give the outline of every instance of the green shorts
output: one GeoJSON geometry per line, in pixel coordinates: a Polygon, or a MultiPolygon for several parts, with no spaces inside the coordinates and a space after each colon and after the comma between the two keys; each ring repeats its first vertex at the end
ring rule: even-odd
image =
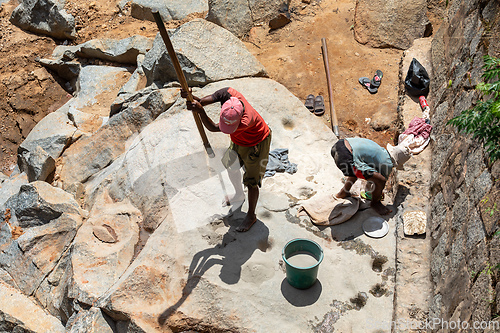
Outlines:
{"type": "Polygon", "coordinates": [[[255,146],[249,147],[240,146],[232,142],[227,150],[221,160],[222,164],[228,169],[233,168],[239,168],[244,165],[243,184],[248,187],[255,186],[261,187],[261,182],[266,170],[270,148],[271,138],[271,131],[265,139],[255,146]]]}

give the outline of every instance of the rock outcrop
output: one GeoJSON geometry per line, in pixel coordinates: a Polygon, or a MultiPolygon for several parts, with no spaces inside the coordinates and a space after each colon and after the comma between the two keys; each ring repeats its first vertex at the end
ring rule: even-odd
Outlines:
{"type": "MultiPolygon", "coordinates": [[[[123,88],[129,81],[131,69],[111,66],[80,66],[75,83],[75,97],[38,124],[20,148],[19,163],[30,178],[44,178],[53,158],[57,167],[46,182],[38,180],[26,184],[28,176],[24,173],[1,180],[0,196],[8,197],[0,206],[0,267],[1,291],[5,295],[11,287],[32,298],[51,315],[47,320],[57,318],[68,332],[149,332],[153,331],[264,332],[284,331],[301,332],[326,329],[335,315],[335,330],[364,332],[370,329],[365,320],[352,320],[359,317],[355,298],[363,294],[363,315],[390,323],[393,304],[391,295],[394,266],[393,234],[380,241],[363,236],[362,222],[374,212],[361,210],[346,224],[327,229],[316,228],[306,217],[296,217],[298,204],[320,193],[329,193],[342,187],[341,172],[335,167],[330,154],[331,147],[337,139],[321,119],[310,113],[299,99],[277,82],[260,76],[266,71],[236,37],[219,26],[204,20],[193,20],[172,33],[172,40],[180,49],[179,56],[189,79],[204,87],[192,87],[196,96],[203,97],[229,85],[241,92],[272,129],[272,148],[288,148],[290,161],[299,165],[296,174],[278,173],[263,180],[255,225],[244,235],[234,230],[244,217],[249,205],[229,207],[221,204],[225,197],[234,195],[235,191],[221,160],[230,140],[222,133],[206,133],[217,158],[208,158],[192,115],[174,82],[173,73],[160,82],[154,78],[159,63],[147,60],[161,41],[157,39],[142,66],[150,84],[142,89],[123,88]],[[281,248],[290,240],[299,237],[314,239],[323,249],[324,256],[317,283],[307,291],[294,290],[286,280],[281,248]],[[383,275],[373,269],[373,261],[380,256],[388,258],[383,275]],[[377,285],[381,292],[365,297],[377,285]]],[[[0,302],[0,313],[9,313],[8,325],[26,322],[25,318],[0,302]]],[[[220,105],[206,105],[208,116],[215,120],[219,117],[220,105]]],[[[70,59],[72,50],[65,50],[59,61],[70,59]]],[[[156,50],[159,59],[167,59],[165,50],[156,50]]]]}
{"type": "Polygon", "coordinates": [[[432,60],[434,69],[429,98],[432,112],[433,138],[431,173],[431,187],[432,191],[429,223],[432,249],[431,266],[431,276],[434,289],[430,309],[430,318],[439,318],[443,321],[459,320],[470,327],[481,322],[485,333],[499,331],[500,322],[492,316],[499,311],[500,287],[498,283],[498,265],[500,261],[500,237],[498,237],[500,213],[496,207],[500,207],[500,161],[491,164],[482,144],[468,136],[457,132],[447,121],[473,106],[479,95],[473,88],[482,81],[483,55],[499,56],[500,40],[489,32],[490,26],[497,30],[500,20],[500,7],[497,1],[450,1],[440,28],[432,42],[432,60]]]}
{"type": "Polygon", "coordinates": [[[413,40],[426,36],[426,28],[428,32],[430,28],[430,23],[426,15],[427,9],[427,0],[415,0],[402,2],[391,0],[392,1],[378,0],[373,1],[365,0],[357,0],[354,25],[354,35],[357,41],[362,44],[366,44],[372,47],[383,48],[392,47],[400,49],[407,49],[413,44],[413,40]]]}
{"type": "Polygon", "coordinates": [[[283,25],[283,20],[289,19],[288,9],[290,4],[290,0],[255,0],[251,1],[241,0],[231,1],[230,4],[224,0],[208,0],[209,11],[206,19],[217,24],[231,32],[239,38],[243,37],[248,34],[253,27],[260,24],[267,24],[274,19],[271,28],[277,28],[283,25]],[[280,15],[286,16],[280,19],[280,15]]]}
{"type": "Polygon", "coordinates": [[[71,60],[77,57],[100,59],[119,63],[137,65],[137,56],[140,54],[145,54],[153,46],[153,40],[143,36],[136,35],[134,36],[119,40],[109,39],[94,39],[75,46],[57,46],[54,50],[52,56],[54,59],[71,60]]]}
{"type": "Polygon", "coordinates": [[[14,25],[18,26],[22,29],[51,36],[58,39],[73,39],[76,37],[75,22],[74,17],[64,11],[64,2],[57,0],[23,0],[17,8],[13,12],[10,20],[14,25]]]}
{"type": "Polygon", "coordinates": [[[69,247],[86,214],[70,194],[43,181],[38,181],[26,185],[22,185],[18,193],[7,200],[1,211],[2,223],[0,242],[2,249],[0,256],[0,267],[8,273],[21,291],[27,295],[32,295],[46,276],[56,265],[63,254],[69,247]]]}
{"type": "MultiPolygon", "coordinates": [[[[175,49],[181,66],[185,74],[188,84],[196,86],[226,79],[253,76],[267,76],[265,68],[251,55],[242,42],[226,30],[212,23],[202,19],[196,19],[181,26],[172,32],[170,38],[175,49]]],[[[142,65],[149,85],[154,82],[161,84],[166,82],[177,81],[175,70],[166,50],[164,43],[159,34],[155,38],[153,48],[147,53],[142,65]]]]}

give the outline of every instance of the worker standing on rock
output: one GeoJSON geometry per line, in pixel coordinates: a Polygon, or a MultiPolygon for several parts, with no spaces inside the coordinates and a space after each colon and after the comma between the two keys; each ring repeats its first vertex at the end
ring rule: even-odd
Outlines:
{"type": "Polygon", "coordinates": [[[384,215],[393,212],[381,203],[382,193],[388,178],[394,167],[401,170],[403,169],[403,164],[412,156],[407,147],[387,145],[387,149],[383,148],[373,141],[365,138],[349,138],[340,140],[332,147],[331,152],[336,164],[347,178],[341,191],[335,195],[339,198],[345,198],[351,196],[350,191],[351,188],[358,178],[365,179],[373,184],[374,188],[372,194],[371,206],[378,214],[384,215]]]}
{"type": "MultiPolygon", "coordinates": [[[[223,165],[227,168],[229,177],[235,189],[235,197],[226,199],[226,205],[242,203],[245,198],[241,181],[240,167],[244,166],[245,170],[242,183],[248,188],[248,211],[244,220],[235,230],[242,232],[248,231],[256,221],[255,209],[259,196],[259,190],[267,165],[271,140],[271,131],[261,116],[248,102],[241,93],[230,87],[219,89],[211,95],[200,98],[193,96],[194,102],[187,102],[187,109],[199,114],[204,125],[210,132],[221,132],[231,135],[231,144],[222,158],[223,165]],[[214,123],[208,116],[202,107],[216,102],[221,102],[221,109],[219,123],[214,123]]],[[[180,95],[187,99],[187,92],[183,90],[180,95]]]]}

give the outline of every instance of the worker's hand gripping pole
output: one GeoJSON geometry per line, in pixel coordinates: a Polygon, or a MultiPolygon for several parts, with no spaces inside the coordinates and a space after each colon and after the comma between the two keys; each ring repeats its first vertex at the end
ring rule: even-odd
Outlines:
{"type": "MultiPolygon", "coordinates": [[[[187,92],[187,99],[190,103],[194,100],[181,67],[178,59],[163,22],[161,16],[157,10],[152,13],[158,27],[161,36],[167,49],[168,53],[173,65],[176,72],[177,77],[180,83],[183,90],[187,92]]],[[[204,146],[206,151],[209,157],[215,157],[214,152],[209,142],[203,127],[203,125],[199,115],[193,111],[193,115],[204,146]]]]}

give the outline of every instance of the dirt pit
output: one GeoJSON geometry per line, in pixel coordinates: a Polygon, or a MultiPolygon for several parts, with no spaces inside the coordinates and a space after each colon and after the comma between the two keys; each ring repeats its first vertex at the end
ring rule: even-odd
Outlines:
{"type": "MultiPolygon", "coordinates": [[[[333,103],[338,119],[342,137],[358,135],[369,138],[384,146],[394,140],[395,128],[388,125],[395,122],[397,111],[398,73],[402,51],[393,49],[374,49],[355,42],[353,30],[356,0],[330,0],[316,1],[292,0],[290,7],[291,22],[284,27],[271,31],[267,25],[255,27],[244,41],[248,49],[266,68],[270,78],[282,84],[304,102],[308,94],[324,96],[326,111],[321,118],[330,127],[330,113],[327,81],[321,48],[321,39],[325,38],[327,43],[333,93],[333,103]],[[358,83],[359,76],[372,78],[377,68],[384,73],[381,86],[376,94],[371,94],[358,83]]],[[[139,34],[153,39],[158,30],[154,22],[133,19],[127,7],[122,11],[118,9],[118,2],[99,0],[84,3],[74,0],[66,0],[66,10],[75,16],[78,38],[73,41],[60,41],[22,31],[9,22],[10,16],[17,3],[13,0],[0,6],[0,93],[3,97],[0,101],[0,170],[9,175],[15,165],[17,149],[29,132],[44,116],[62,106],[71,96],[64,88],[64,83],[36,62],[36,58],[48,57],[57,44],[67,43],[76,45],[95,38],[109,38],[120,39],[139,34]]],[[[193,15],[182,21],[166,22],[167,28],[174,28],[195,17],[205,17],[202,13],[193,15]]]]}

